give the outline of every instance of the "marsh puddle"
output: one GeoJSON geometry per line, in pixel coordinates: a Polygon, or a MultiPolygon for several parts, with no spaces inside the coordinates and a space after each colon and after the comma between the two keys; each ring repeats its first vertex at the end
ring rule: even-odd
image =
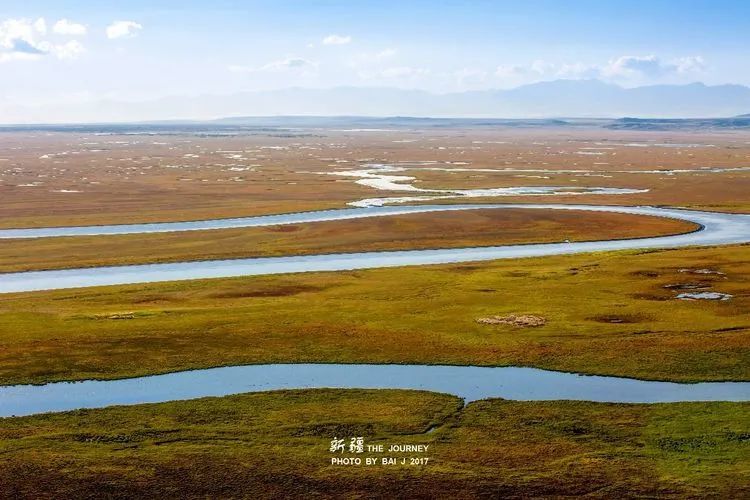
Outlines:
{"type": "Polygon", "coordinates": [[[418,180],[414,177],[403,175],[390,175],[414,168],[429,170],[460,171],[472,171],[472,169],[427,167],[437,162],[403,162],[397,165],[374,163],[363,164],[361,169],[329,172],[314,172],[323,175],[331,175],[357,178],[355,183],[380,190],[397,191],[407,191],[413,193],[425,193],[424,195],[399,197],[369,198],[348,203],[348,205],[355,207],[379,207],[392,204],[460,198],[526,196],[575,195],[588,194],[615,195],[643,193],[649,190],[624,188],[567,186],[532,186],[466,189],[425,189],[416,187],[412,184],[418,180]]]}
{"type": "Polygon", "coordinates": [[[424,390],[455,395],[468,402],[489,398],[500,398],[525,401],[544,400],[581,400],[599,402],[638,403],[658,403],[692,401],[750,401],[750,382],[712,382],[689,384],[600,376],[589,376],[530,368],[421,365],[272,364],[225,367],[119,380],[50,383],[46,385],[24,385],[0,387],[0,417],[16,416],[88,408],[161,402],[273,390],[323,388],[398,389],[424,390]]]}
{"type": "Polygon", "coordinates": [[[725,301],[730,300],[733,296],[725,293],[708,291],[703,292],[683,293],[678,294],[676,298],[680,300],[712,300],[725,301]]]}

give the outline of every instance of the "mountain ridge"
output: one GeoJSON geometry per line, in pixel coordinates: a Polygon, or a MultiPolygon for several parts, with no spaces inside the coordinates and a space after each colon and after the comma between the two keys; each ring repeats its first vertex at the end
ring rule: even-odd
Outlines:
{"type": "Polygon", "coordinates": [[[585,118],[615,118],[631,116],[646,118],[719,118],[743,115],[750,107],[750,87],[736,84],[708,85],[699,82],[681,85],[653,85],[629,88],[593,79],[589,80],[557,80],[538,82],[510,89],[492,89],[436,94],[424,90],[383,87],[286,88],[273,90],[247,91],[224,95],[175,96],[145,101],[131,102],[108,100],[78,104],[63,102],[36,108],[26,108],[19,105],[0,107],[0,123],[87,122],[113,122],[175,119],[188,120],[208,120],[220,117],[243,116],[305,115],[318,116],[424,116],[450,118],[503,118],[546,119],[571,116],[585,118]],[[50,115],[58,118],[50,121],[50,115]]]}

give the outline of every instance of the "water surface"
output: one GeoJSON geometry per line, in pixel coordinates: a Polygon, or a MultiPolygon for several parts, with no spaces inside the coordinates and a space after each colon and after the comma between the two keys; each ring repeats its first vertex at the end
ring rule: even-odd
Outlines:
{"type": "MultiPolygon", "coordinates": [[[[665,217],[695,222],[703,228],[699,231],[678,235],[647,238],[564,243],[513,245],[444,249],[370,252],[280,257],[272,257],[104,267],[0,274],[0,293],[21,292],[56,289],[197,279],[323,271],[333,271],[453,263],[631,249],[674,248],[695,245],[720,245],[750,242],[750,215],[717,213],[649,207],[590,206],[586,205],[509,205],[470,205],[391,207],[315,212],[262,217],[268,226],[267,217],[275,217],[273,225],[305,217],[311,220],[332,220],[446,210],[461,210],[485,208],[520,208],[612,212],[665,217]]],[[[227,219],[216,221],[202,221],[203,227],[213,223],[224,224],[227,219]]]]}
{"type": "Polygon", "coordinates": [[[591,376],[521,367],[489,367],[426,365],[316,364],[271,364],[226,367],[189,371],[161,375],[106,381],[61,382],[41,385],[0,386],[0,417],[17,416],[77,409],[183,400],[204,397],[286,389],[337,388],[425,390],[456,395],[468,402],[489,398],[500,398],[525,401],[550,400],[576,400],[624,403],[660,403],[694,401],[750,401],[750,382],[709,382],[689,384],[600,376],[591,376]]]}

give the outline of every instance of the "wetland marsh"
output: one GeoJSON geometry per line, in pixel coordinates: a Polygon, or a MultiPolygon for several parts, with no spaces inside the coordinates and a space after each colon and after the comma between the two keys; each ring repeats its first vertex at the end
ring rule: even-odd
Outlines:
{"type": "Polygon", "coordinates": [[[750,376],[750,303],[747,216],[748,210],[750,147],[741,134],[689,135],[617,131],[480,131],[322,131],[278,137],[261,133],[234,137],[154,136],[0,135],[8,157],[1,165],[0,284],[35,275],[49,287],[56,273],[99,273],[103,269],[129,269],[139,283],[27,292],[12,286],[0,298],[0,401],[5,415],[122,404],[99,409],[0,419],[0,494],[47,496],[98,491],[117,495],[205,495],[334,492],[344,497],[373,491],[428,492],[455,497],[493,494],[694,496],[747,494],[747,485],[734,479],[748,473],[746,402],[660,402],[692,399],[745,400],[750,376]],[[430,461],[416,468],[332,469],[325,451],[333,435],[359,435],[374,443],[430,447],[430,461]],[[255,263],[257,275],[151,283],[145,270],[200,266],[221,258],[228,274],[238,274],[243,257],[255,263]],[[383,256],[405,255],[389,269],[352,269],[353,251],[380,267],[383,256]],[[388,206],[405,188],[417,201],[440,205],[388,206]],[[501,400],[510,399],[585,399],[616,402],[501,400]],[[297,262],[276,276],[270,263],[297,262]],[[315,259],[348,263],[316,269],[315,259]]]}

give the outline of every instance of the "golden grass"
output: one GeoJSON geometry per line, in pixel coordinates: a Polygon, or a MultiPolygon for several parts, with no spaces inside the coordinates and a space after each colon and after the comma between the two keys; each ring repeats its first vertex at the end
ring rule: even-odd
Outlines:
{"type": "MultiPolygon", "coordinates": [[[[409,130],[366,134],[346,133],[329,130],[292,137],[279,137],[274,133],[233,137],[168,136],[109,136],[101,139],[75,133],[44,135],[21,133],[0,133],[0,149],[4,160],[0,169],[0,227],[27,227],[190,220],[345,207],[347,202],[372,197],[400,195],[355,184],[353,179],[311,173],[351,169],[368,162],[434,161],[453,162],[455,167],[592,170],[595,176],[572,173],[524,173],[442,172],[413,170],[404,173],[417,177],[417,187],[452,188],[552,185],[565,186],[612,186],[650,189],[647,193],[622,196],[591,195],[543,197],[546,202],[605,204],[661,204],[708,208],[723,211],[749,211],[750,172],[667,174],[617,174],[614,170],[699,169],[703,167],[750,167],[750,148],[747,133],[674,133],[560,129],[518,130],[492,129],[409,130]],[[632,142],[702,143],[692,148],[627,147],[632,142]],[[603,156],[579,154],[592,146],[603,156]],[[233,158],[226,151],[237,151],[242,159],[233,158]],[[406,136],[417,142],[395,143],[406,136]]],[[[501,198],[508,202],[540,202],[539,196],[501,198]]]]}
{"type": "Polygon", "coordinates": [[[0,272],[64,268],[250,257],[406,249],[449,248],[511,244],[631,238],[688,232],[697,229],[697,225],[677,220],[612,213],[578,212],[503,209],[418,214],[254,228],[131,235],[51,238],[3,241],[0,247],[0,272]]]}
{"type": "Polygon", "coordinates": [[[749,293],[750,263],[747,245],[721,248],[620,252],[434,266],[193,281],[0,295],[0,384],[91,378],[112,378],[222,365],[283,362],[410,363],[534,366],[559,370],[666,380],[750,380],[749,293]],[[676,291],[664,286],[693,282],[734,296],[733,300],[717,302],[675,300],[676,291]],[[534,328],[477,324],[476,318],[511,314],[531,314],[546,317],[546,325],[534,328]],[[725,275],[680,273],[681,269],[711,268],[725,275]]]}

